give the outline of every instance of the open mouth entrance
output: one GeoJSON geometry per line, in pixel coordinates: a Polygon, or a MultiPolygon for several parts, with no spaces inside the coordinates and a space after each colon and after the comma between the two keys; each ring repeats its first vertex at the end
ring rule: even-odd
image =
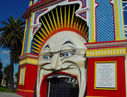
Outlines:
{"type": "Polygon", "coordinates": [[[79,87],[78,82],[74,77],[66,75],[56,75],[58,74],[47,77],[47,83],[48,81],[47,88],[47,97],[78,97],[79,91],[79,87]]]}

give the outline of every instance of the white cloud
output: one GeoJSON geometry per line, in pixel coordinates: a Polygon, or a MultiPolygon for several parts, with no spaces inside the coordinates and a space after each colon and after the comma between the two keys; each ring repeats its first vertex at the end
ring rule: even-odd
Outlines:
{"type": "Polygon", "coordinates": [[[10,54],[10,51],[4,50],[3,50],[1,54],[8,55],[10,54]]]}
{"type": "Polygon", "coordinates": [[[123,11],[126,11],[127,13],[127,4],[123,6],[123,11]]]}
{"type": "Polygon", "coordinates": [[[9,61],[8,60],[4,60],[4,63],[8,63],[9,61]]]}

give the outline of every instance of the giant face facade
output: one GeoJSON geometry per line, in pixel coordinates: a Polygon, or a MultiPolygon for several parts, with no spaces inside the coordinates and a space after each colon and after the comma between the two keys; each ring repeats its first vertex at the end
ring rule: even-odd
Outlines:
{"type": "Polygon", "coordinates": [[[88,27],[86,21],[76,15],[75,12],[81,7],[80,4],[76,3],[74,4],[60,5],[48,12],[41,16],[40,15],[39,22],[42,24],[34,36],[32,43],[32,53],[38,54],[39,56],[38,69],[37,82],[36,91],[37,97],[84,97],[86,89],[86,81],[85,64],[86,58],[85,54],[87,49],[85,45],[86,41],[88,41],[88,27]]]}
{"type": "MultiPolygon", "coordinates": [[[[46,80],[47,82],[47,97],[62,97],[63,94],[63,97],[72,97],[73,94],[73,97],[83,97],[84,93],[86,89],[86,85],[85,68],[85,64],[86,56],[85,58],[86,46],[83,44],[86,43],[86,39],[85,41],[81,36],[74,32],[70,31],[63,31],[54,35],[46,42],[41,51],[39,56],[39,60],[38,79],[38,92],[41,92],[37,94],[39,94],[43,93],[44,88],[43,85],[46,80]],[[58,96],[55,96],[56,95],[58,96]]],[[[40,97],[40,95],[37,96],[40,97]]]]}

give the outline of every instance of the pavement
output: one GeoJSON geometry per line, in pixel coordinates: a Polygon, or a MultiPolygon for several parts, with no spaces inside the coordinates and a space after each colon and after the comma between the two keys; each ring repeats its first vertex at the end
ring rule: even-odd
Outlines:
{"type": "Polygon", "coordinates": [[[10,93],[0,92],[0,97],[23,97],[21,96],[20,96],[15,93],[10,93]]]}

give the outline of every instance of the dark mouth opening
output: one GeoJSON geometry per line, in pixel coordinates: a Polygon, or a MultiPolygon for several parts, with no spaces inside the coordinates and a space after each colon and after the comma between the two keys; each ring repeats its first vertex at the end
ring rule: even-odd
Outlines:
{"type": "Polygon", "coordinates": [[[48,84],[47,89],[47,97],[78,97],[79,91],[79,87],[77,79],[71,76],[67,75],[56,74],[54,75],[48,76],[47,79],[48,84]]]}

